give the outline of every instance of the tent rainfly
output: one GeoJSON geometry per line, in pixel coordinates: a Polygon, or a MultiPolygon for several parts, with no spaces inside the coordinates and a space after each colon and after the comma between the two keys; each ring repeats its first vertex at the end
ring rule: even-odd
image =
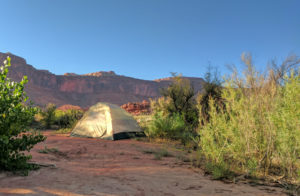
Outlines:
{"type": "Polygon", "coordinates": [[[104,103],[100,102],[90,108],[84,115],[80,121],[76,125],[72,131],[70,136],[79,137],[101,138],[103,139],[114,140],[128,138],[132,135],[142,131],[133,117],[123,109],[116,105],[108,103],[104,103]]]}

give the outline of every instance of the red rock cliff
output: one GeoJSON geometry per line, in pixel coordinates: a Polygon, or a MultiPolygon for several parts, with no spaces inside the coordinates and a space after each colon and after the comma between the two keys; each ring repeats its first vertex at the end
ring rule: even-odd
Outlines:
{"type": "MultiPolygon", "coordinates": [[[[108,102],[120,105],[130,102],[138,102],[152,98],[160,97],[160,89],[170,85],[170,79],[165,80],[151,81],[143,80],[117,75],[113,72],[98,72],[82,75],[71,73],[64,75],[56,75],[46,70],[38,70],[26,63],[25,59],[22,58],[9,53],[0,53],[0,63],[2,65],[7,56],[10,56],[12,65],[9,71],[9,75],[13,80],[20,81],[23,75],[27,75],[29,80],[25,90],[30,99],[37,105],[44,105],[50,102],[54,103],[59,106],[67,104],[77,105],[81,107],[88,107],[98,102],[108,102]]],[[[193,78],[192,83],[196,90],[200,90],[203,82],[202,78],[193,78]]]]}

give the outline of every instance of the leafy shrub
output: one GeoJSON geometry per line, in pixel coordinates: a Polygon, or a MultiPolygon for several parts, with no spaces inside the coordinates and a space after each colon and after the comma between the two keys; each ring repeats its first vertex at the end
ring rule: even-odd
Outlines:
{"type": "Polygon", "coordinates": [[[300,182],[300,75],[295,75],[293,74],[289,77],[285,77],[284,87],[279,88],[278,98],[274,102],[274,110],[269,115],[270,120],[275,131],[274,152],[273,159],[277,160],[276,165],[283,169],[283,175],[289,178],[297,177],[300,182]]]}
{"type": "Polygon", "coordinates": [[[167,98],[163,97],[160,97],[156,99],[150,99],[150,106],[152,113],[153,114],[161,112],[164,115],[169,115],[168,106],[169,105],[171,100],[167,98]]]}
{"type": "Polygon", "coordinates": [[[178,114],[174,114],[171,116],[166,116],[161,112],[159,113],[155,113],[150,123],[149,128],[145,134],[149,137],[155,138],[174,139],[179,139],[182,137],[183,133],[186,129],[185,121],[184,120],[182,116],[178,114]]]}
{"type": "Polygon", "coordinates": [[[147,131],[149,127],[150,126],[148,126],[152,119],[152,115],[137,115],[133,116],[135,120],[136,120],[138,124],[141,128],[142,130],[147,132],[147,131]]]}
{"type": "Polygon", "coordinates": [[[44,128],[50,129],[53,124],[54,124],[55,120],[55,115],[56,105],[51,103],[49,103],[44,110],[45,111],[41,111],[41,114],[42,118],[41,120],[42,124],[46,127],[44,128]]]}
{"type": "Polygon", "coordinates": [[[35,116],[35,120],[41,122],[43,128],[49,128],[68,129],[72,128],[76,123],[82,117],[84,112],[81,110],[70,109],[65,111],[56,109],[56,105],[51,103],[49,103],[44,110],[39,113],[39,114],[35,116]]]}
{"type": "Polygon", "coordinates": [[[209,121],[210,118],[209,113],[209,100],[213,98],[216,107],[219,112],[223,107],[225,107],[224,101],[222,97],[222,82],[219,78],[217,71],[212,72],[211,67],[209,67],[207,72],[205,75],[205,82],[203,85],[203,91],[198,97],[198,102],[201,107],[200,112],[199,110],[199,115],[201,115],[201,123],[203,124],[209,121]]]}
{"type": "Polygon", "coordinates": [[[155,100],[150,100],[151,107],[152,113],[152,119],[149,124],[150,124],[145,130],[146,135],[152,138],[161,138],[181,141],[184,145],[188,144],[191,140],[191,136],[195,136],[196,132],[195,132],[198,122],[198,111],[196,106],[195,95],[194,91],[191,85],[189,80],[182,78],[182,77],[173,75],[173,83],[167,88],[162,90],[162,95],[165,96],[155,100]]]}
{"type": "Polygon", "coordinates": [[[64,111],[60,110],[56,110],[55,113],[55,120],[54,124],[59,126],[59,128],[71,128],[75,125],[78,120],[82,118],[83,114],[83,111],[79,110],[68,110],[64,111]]]}
{"type": "Polygon", "coordinates": [[[34,166],[27,163],[27,161],[31,159],[31,155],[25,155],[22,151],[30,151],[34,146],[36,144],[46,139],[45,137],[36,132],[29,132],[29,126],[33,120],[34,116],[37,112],[37,109],[30,104],[25,106],[25,103],[28,99],[24,91],[24,86],[28,81],[26,75],[19,83],[11,81],[7,76],[8,72],[8,68],[10,65],[10,58],[8,57],[4,64],[0,69],[0,169],[15,171],[16,170],[23,170],[26,175],[28,170],[33,168],[34,166]]]}
{"type": "Polygon", "coordinates": [[[187,79],[183,78],[180,76],[173,75],[173,81],[171,85],[167,88],[162,90],[162,94],[165,98],[164,104],[165,103],[166,103],[164,106],[167,111],[169,116],[175,115],[178,114],[182,116],[185,123],[191,130],[197,126],[198,124],[198,111],[196,107],[195,94],[194,90],[190,83],[191,82],[187,79]]]}
{"type": "MultiPolygon", "coordinates": [[[[209,109],[210,121],[204,125],[200,125],[198,131],[200,138],[199,145],[208,165],[208,169],[215,173],[218,178],[225,176],[231,171],[246,173],[247,175],[258,176],[266,176],[271,175],[282,176],[287,180],[300,182],[300,85],[300,76],[292,73],[288,76],[286,75],[282,82],[278,83],[280,77],[274,78],[276,70],[272,69],[267,76],[266,76],[255,71],[250,57],[244,56],[244,61],[247,66],[244,78],[239,78],[237,74],[233,74],[232,77],[227,79],[222,94],[222,98],[226,100],[224,108],[219,112],[214,99],[209,98],[209,109]]],[[[203,120],[202,115],[199,120],[203,120]]]]}

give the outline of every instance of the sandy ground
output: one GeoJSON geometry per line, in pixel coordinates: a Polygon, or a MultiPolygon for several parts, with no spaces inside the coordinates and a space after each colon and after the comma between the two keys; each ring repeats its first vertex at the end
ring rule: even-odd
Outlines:
{"type": "Polygon", "coordinates": [[[131,140],[108,141],[96,139],[78,138],[72,138],[65,135],[51,135],[49,131],[44,133],[48,137],[46,141],[35,146],[31,153],[33,157],[32,161],[44,164],[55,164],[51,167],[43,167],[37,171],[33,171],[26,177],[13,175],[9,173],[0,173],[0,195],[35,195],[39,196],[46,195],[60,195],[76,196],[85,195],[114,196],[118,195],[131,196],[165,196],[184,195],[188,196],[215,195],[285,195],[282,189],[272,187],[262,186],[251,186],[247,184],[240,183],[236,184],[227,184],[221,181],[210,180],[210,176],[205,176],[201,170],[196,170],[192,168],[190,163],[184,162],[177,157],[183,156],[178,154],[171,157],[164,157],[160,160],[154,159],[154,154],[146,153],[155,150],[159,150],[163,147],[158,144],[154,144],[131,140]],[[51,152],[47,154],[39,153],[46,145],[48,149],[55,148],[59,152],[51,152]]]}

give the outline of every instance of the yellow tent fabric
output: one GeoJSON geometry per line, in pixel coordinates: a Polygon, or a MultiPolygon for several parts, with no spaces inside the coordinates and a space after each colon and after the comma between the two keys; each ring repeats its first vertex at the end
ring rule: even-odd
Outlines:
{"type": "Polygon", "coordinates": [[[70,136],[81,137],[85,137],[100,138],[112,140],[125,138],[129,137],[130,133],[142,132],[135,119],[128,113],[123,109],[118,106],[113,104],[100,102],[93,106],[86,112],[82,118],[76,125],[72,131],[70,136]]]}

